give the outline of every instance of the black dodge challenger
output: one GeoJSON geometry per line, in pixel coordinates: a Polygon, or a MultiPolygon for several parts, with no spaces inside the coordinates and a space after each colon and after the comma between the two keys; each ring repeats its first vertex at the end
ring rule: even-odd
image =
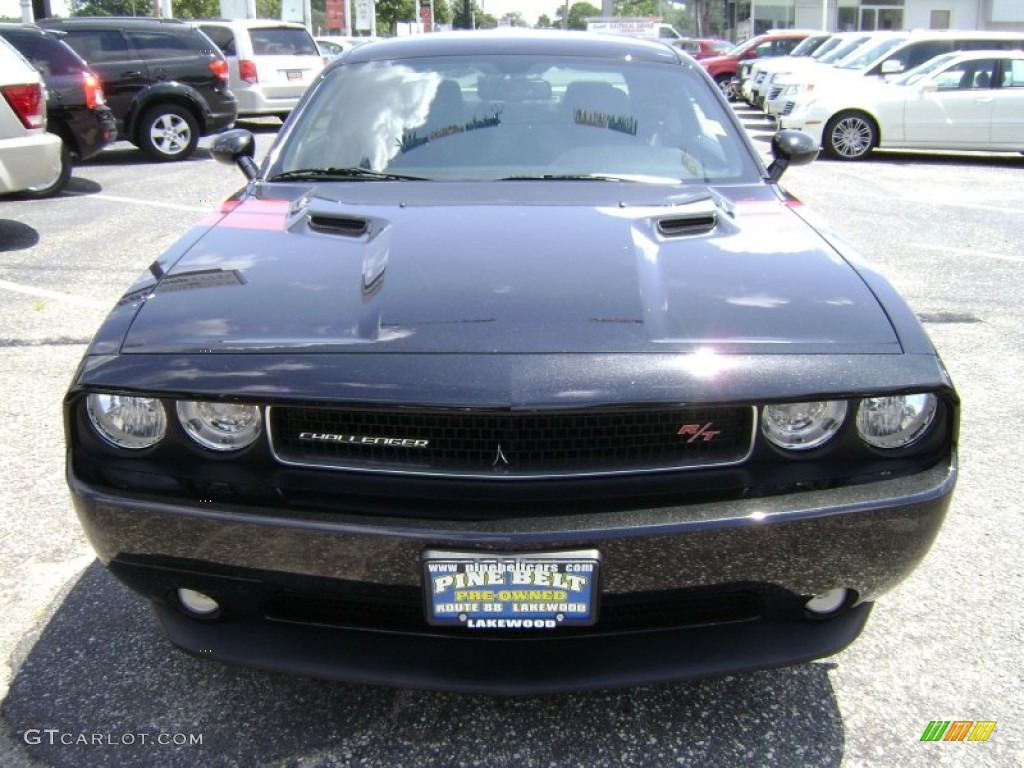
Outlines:
{"type": "Polygon", "coordinates": [[[714,84],[694,61],[672,47],[608,35],[483,32],[439,34],[374,43],[348,52],[323,71],[259,165],[251,134],[236,129],[217,138],[213,154],[245,172],[246,186],[153,263],[118,303],[93,340],[65,400],[69,480],[76,510],[96,550],[117,577],[151,600],[170,642],[203,658],[344,680],[402,686],[517,694],[652,683],[798,663],[836,653],[861,633],[875,599],[905,578],[927,552],[943,520],[955,482],[959,398],[914,313],[883,278],[777,185],[785,168],[812,161],[817,150],[804,134],[782,131],[773,140],[774,161],[766,169],[714,84]]]}

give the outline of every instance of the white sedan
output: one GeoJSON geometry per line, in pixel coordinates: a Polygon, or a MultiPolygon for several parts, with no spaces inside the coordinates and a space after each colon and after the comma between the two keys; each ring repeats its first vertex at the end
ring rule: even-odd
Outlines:
{"type": "Polygon", "coordinates": [[[887,83],[868,82],[858,86],[825,90],[816,98],[802,104],[786,118],[784,127],[799,128],[814,137],[825,151],[838,159],[853,160],[865,158],[875,147],[942,150],[991,151],[1024,151],[1024,51],[973,51],[943,54],[887,83]]]}

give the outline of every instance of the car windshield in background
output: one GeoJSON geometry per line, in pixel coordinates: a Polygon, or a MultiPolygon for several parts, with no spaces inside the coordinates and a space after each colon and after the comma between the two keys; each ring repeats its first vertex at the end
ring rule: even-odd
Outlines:
{"type": "Polygon", "coordinates": [[[323,179],[325,169],[361,169],[375,173],[438,180],[554,179],[585,178],[673,183],[690,182],[757,181],[759,173],[752,155],[711,87],[690,67],[622,59],[503,54],[365,62],[332,69],[318,86],[289,133],[268,172],[268,178],[301,177],[304,170],[323,179]]]}
{"type": "MultiPolygon", "coordinates": [[[[947,54],[938,56],[892,80],[891,83],[895,85],[911,85],[930,75],[937,70],[945,66],[960,53],[952,52],[947,54]]],[[[957,69],[955,82],[950,82],[947,87],[954,88],[959,86],[960,75],[964,73],[957,69]]]]}
{"type": "Polygon", "coordinates": [[[267,55],[321,55],[312,39],[304,29],[284,27],[254,27],[249,30],[254,54],[262,56],[267,55]]]}
{"type": "Polygon", "coordinates": [[[835,65],[838,69],[849,69],[853,70],[864,69],[882,56],[908,39],[903,37],[894,37],[880,41],[876,44],[868,47],[859,49],[835,65]]]}

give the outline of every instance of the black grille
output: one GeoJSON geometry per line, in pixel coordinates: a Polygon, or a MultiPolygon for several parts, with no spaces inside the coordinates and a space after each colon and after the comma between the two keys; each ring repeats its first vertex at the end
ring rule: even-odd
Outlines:
{"type": "Polygon", "coordinates": [[[739,463],[750,453],[754,411],[749,407],[669,407],[654,409],[603,409],[567,412],[469,411],[414,409],[336,409],[288,406],[271,408],[269,414],[274,452],[285,463],[365,470],[489,476],[522,476],[592,474],[698,467],[739,463]]]}

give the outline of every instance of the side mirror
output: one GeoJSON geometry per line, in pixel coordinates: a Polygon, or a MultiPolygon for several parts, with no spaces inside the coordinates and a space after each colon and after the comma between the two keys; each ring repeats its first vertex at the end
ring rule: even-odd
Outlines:
{"type": "Polygon", "coordinates": [[[918,88],[919,92],[923,94],[938,92],[939,88],[938,84],[934,81],[927,81],[920,84],[918,88]]]}
{"type": "Polygon", "coordinates": [[[216,138],[212,146],[212,154],[217,161],[229,165],[237,165],[248,179],[254,179],[258,174],[258,167],[254,160],[255,148],[255,138],[250,131],[243,129],[233,129],[220,134],[216,138]]]}
{"type": "Polygon", "coordinates": [[[905,69],[904,65],[901,61],[893,59],[889,59],[881,63],[881,75],[890,75],[902,73],[905,69]]]}
{"type": "Polygon", "coordinates": [[[768,168],[769,177],[772,182],[778,182],[785,171],[788,167],[808,164],[816,158],[819,152],[819,147],[811,136],[801,131],[789,129],[785,129],[777,132],[772,138],[771,149],[774,160],[768,168]]]}

